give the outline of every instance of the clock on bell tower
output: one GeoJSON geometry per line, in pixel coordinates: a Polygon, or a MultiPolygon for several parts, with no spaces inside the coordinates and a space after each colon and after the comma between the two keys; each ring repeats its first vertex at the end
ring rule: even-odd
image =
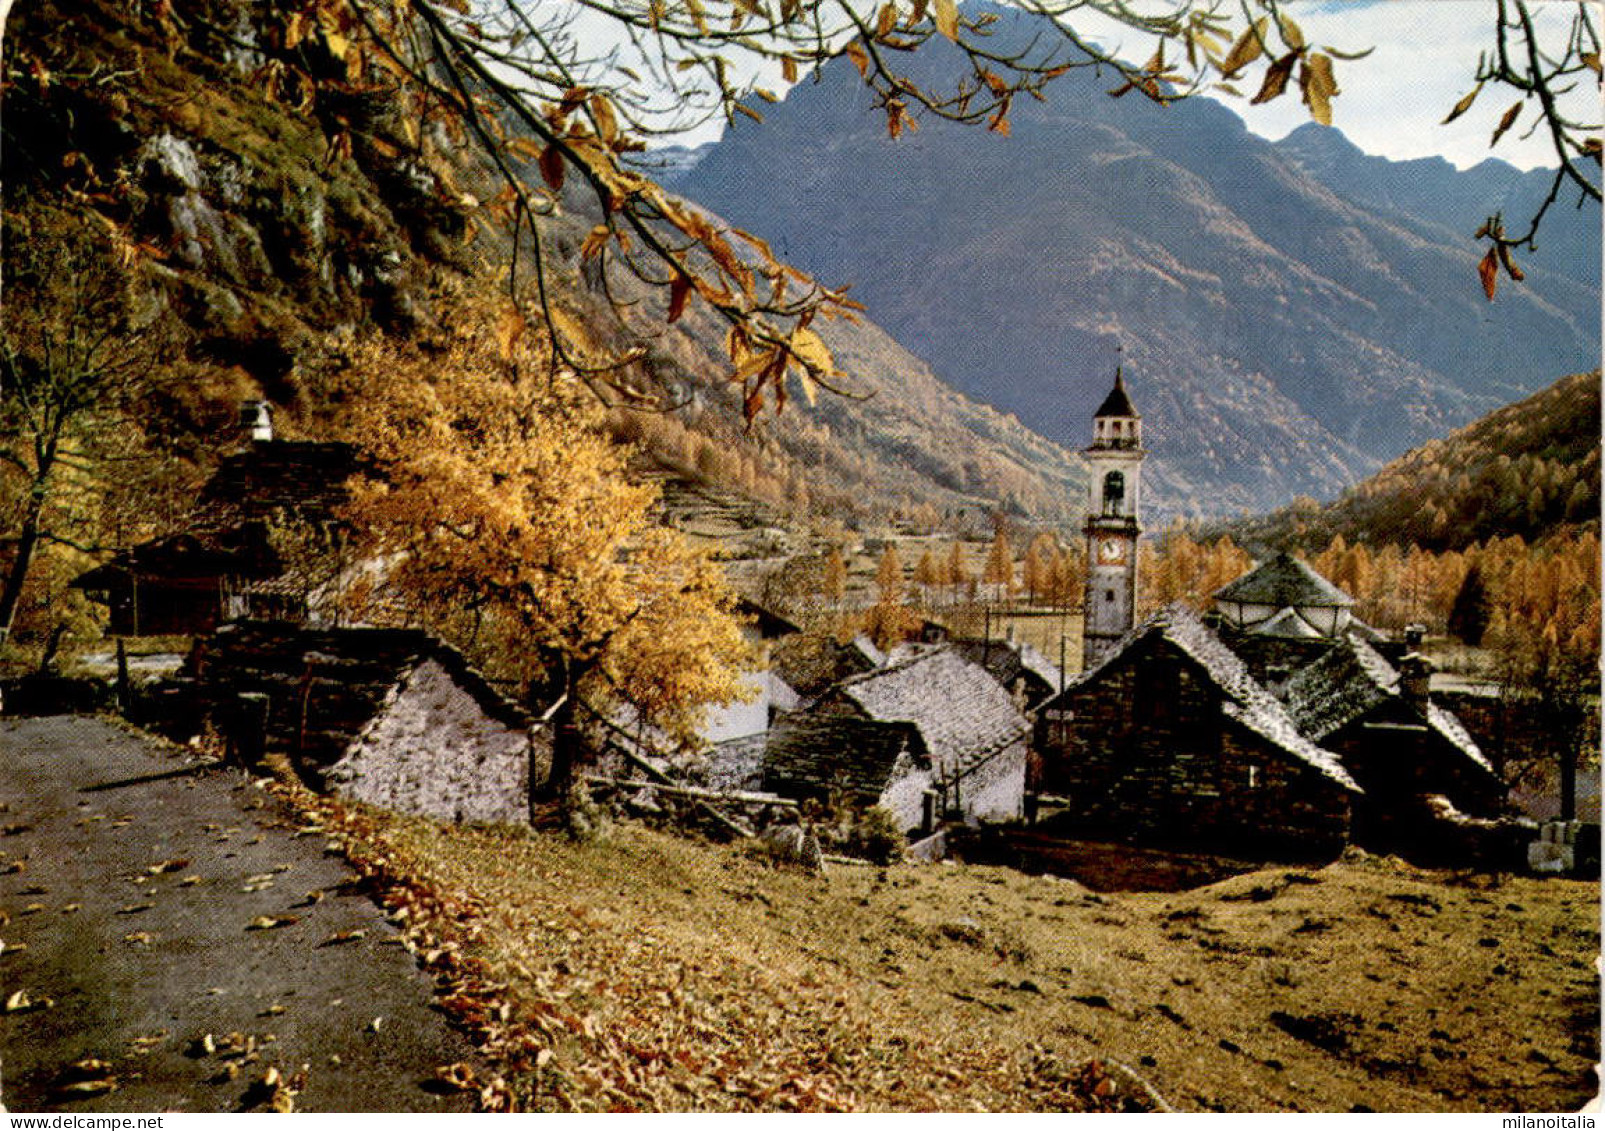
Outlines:
{"type": "Polygon", "coordinates": [[[1140,466],[1146,454],[1141,443],[1141,421],[1124,388],[1121,370],[1117,367],[1114,387],[1094,415],[1093,444],[1083,451],[1091,472],[1085,534],[1087,541],[1087,576],[1084,599],[1083,670],[1092,666],[1134,623],[1137,576],[1137,548],[1140,493],[1140,466]]]}

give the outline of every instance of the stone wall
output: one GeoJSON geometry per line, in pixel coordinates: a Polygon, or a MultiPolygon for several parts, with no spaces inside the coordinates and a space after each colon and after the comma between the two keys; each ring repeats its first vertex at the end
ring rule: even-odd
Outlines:
{"type": "Polygon", "coordinates": [[[907,832],[921,828],[924,814],[924,793],[932,787],[932,775],[929,768],[921,766],[912,754],[905,751],[898,759],[889,777],[888,783],[875,804],[891,813],[902,831],[907,832]]]}
{"type": "Polygon", "coordinates": [[[1016,819],[1022,817],[1027,761],[1027,743],[1022,739],[982,762],[957,781],[958,801],[967,820],[998,821],[1016,819]]]}
{"type": "Polygon", "coordinates": [[[1347,839],[1350,805],[1348,791],[1316,769],[1221,714],[1222,694],[1182,652],[1160,643],[1134,663],[1131,655],[1055,705],[1071,712],[1045,711],[1037,730],[1037,751],[1042,760],[1042,790],[1067,796],[1074,824],[1089,834],[1157,844],[1187,845],[1214,851],[1249,850],[1304,855],[1336,851],[1347,839]]]}
{"type": "Polygon", "coordinates": [[[405,675],[379,711],[325,777],[339,794],[381,807],[454,821],[521,822],[527,820],[531,732],[494,719],[435,659],[426,659],[405,675]]]}

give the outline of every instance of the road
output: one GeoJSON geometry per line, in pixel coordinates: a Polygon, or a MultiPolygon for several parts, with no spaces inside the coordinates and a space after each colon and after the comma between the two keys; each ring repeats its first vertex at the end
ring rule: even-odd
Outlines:
{"type": "Polygon", "coordinates": [[[98,718],[0,720],[0,1079],[0,1107],[16,1111],[235,1111],[289,1106],[312,1111],[470,1111],[472,1097],[433,1085],[437,1068],[473,1058],[468,1042],[431,1006],[432,988],[379,908],[358,890],[352,871],[275,799],[237,769],[201,766],[182,752],[98,718]]]}

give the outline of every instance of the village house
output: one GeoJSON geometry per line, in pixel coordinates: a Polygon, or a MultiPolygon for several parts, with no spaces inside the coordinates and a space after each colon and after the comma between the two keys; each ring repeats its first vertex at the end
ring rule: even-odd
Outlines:
{"type": "Polygon", "coordinates": [[[1431,700],[1429,689],[1431,663],[1417,653],[1406,654],[1395,668],[1368,642],[1351,635],[1333,645],[1323,656],[1296,672],[1280,693],[1301,733],[1335,752],[1366,793],[1356,806],[1353,840],[1373,847],[1412,850],[1431,839],[1443,813],[1441,797],[1461,814],[1489,818],[1502,814],[1507,787],[1454,714],[1431,700]]]}
{"type": "Polygon", "coordinates": [[[200,643],[189,662],[205,720],[227,739],[236,757],[250,764],[278,755],[310,786],[383,807],[453,821],[519,822],[527,820],[532,759],[538,771],[550,761],[546,737],[524,711],[496,691],[456,650],[422,631],[372,628],[310,629],[287,624],[244,621],[228,625],[200,643]]]}
{"type": "Polygon", "coordinates": [[[1132,631],[1041,709],[1036,728],[1033,791],[1061,799],[1064,827],[1076,836],[1241,852],[1302,855],[1334,852],[1346,843],[1360,786],[1334,753],[1307,739],[1285,709],[1195,612],[1174,604],[1132,631]]]}
{"type": "Polygon", "coordinates": [[[356,448],[344,443],[284,441],[274,438],[269,405],[261,401],[246,401],[240,413],[246,447],[226,457],[202,489],[181,533],[137,545],[74,580],[73,585],[110,610],[110,630],[118,636],[202,635],[231,620],[247,616],[315,622],[326,618],[339,509],[349,499],[348,480],[359,468],[356,448]]]}
{"type": "Polygon", "coordinates": [[[1010,696],[985,670],[967,661],[950,648],[937,646],[837,683],[811,704],[779,719],[766,744],[763,787],[790,796],[824,796],[846,777],[859,797],[873,796],[892,810],[905,831],[920,828],[952,813],[967,821],[1012,819],[1022,816],[1029,724],[1010,696]],[[870,753],[860,754],[857,742],[865,742],[870,753]]]}
{"type": "Polygon", "coordinates": [[[1353,598],[1289,553],[1282,552],[1214,593],[1215,624],[1221,636],[1260,678],[1272,681],[1283,679],[1300,667],[1324,655],[1333,644],[1353,637],[1386,647],[1386,636],[1352,616],[1353,598]]]}

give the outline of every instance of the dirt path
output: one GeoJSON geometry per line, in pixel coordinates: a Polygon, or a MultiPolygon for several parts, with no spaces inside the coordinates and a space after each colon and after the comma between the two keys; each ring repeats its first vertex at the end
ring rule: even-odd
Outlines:
{"type": "Polygon", "coordinates": [[[13,1111],[231,1111],[292,1103],[300,1111],[467,1111],[470,1098],[431,1087],[436,1068],[472,1058],[467,1043],[431,1005],[432,988],[376,905],[355,890],[352,873],[273,798],[235,769],[199,768],[184,756],[97,719],[62,717],[0,722],[0,1073],[0,1105],[13,1111]]]}

